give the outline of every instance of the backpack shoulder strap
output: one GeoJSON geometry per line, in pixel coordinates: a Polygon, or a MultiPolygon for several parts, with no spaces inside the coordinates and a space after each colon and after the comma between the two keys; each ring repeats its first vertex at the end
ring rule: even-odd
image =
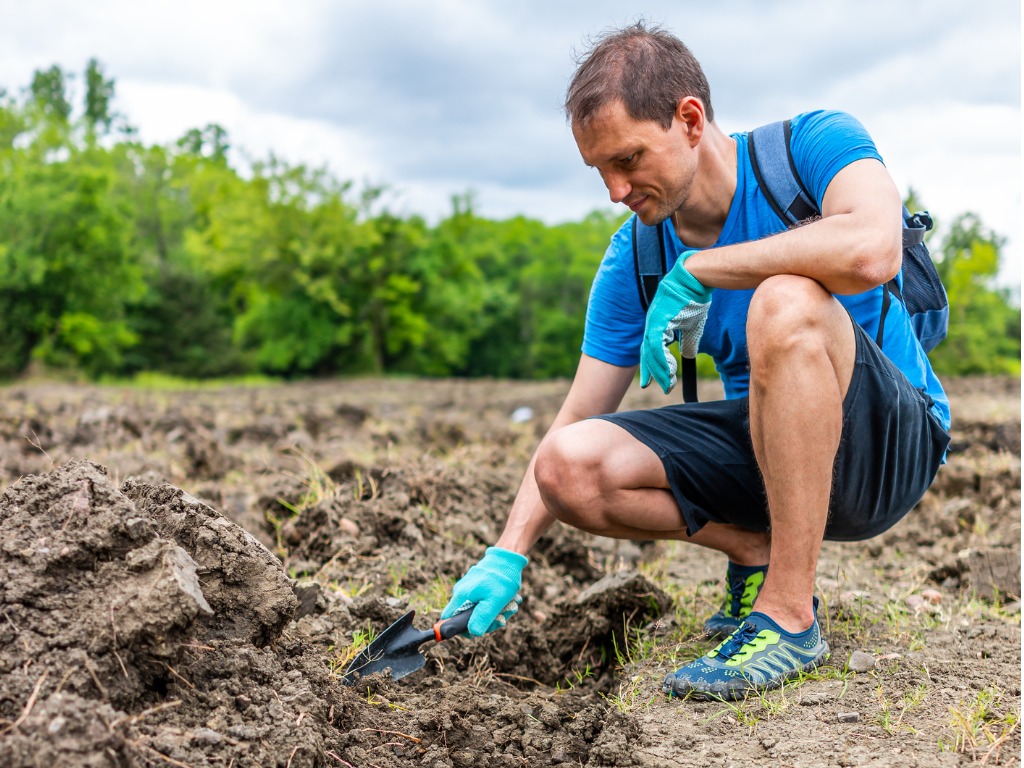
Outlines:
{"type": "Polygon", "coordinates": [[[661,226],[649,226],[642,223],[635,215],[632,222],[633,253],[640,299],[642,308],[646,312],[653,299],[659,283],[667,271],[664,236],[661,226]]]}
{"type": "MultiPolygon", "coordinates": [[[[646,312],[667,269],[667,264],[664,225],[650,226],[643,224],[635,215],[632,222],[633,252],[639,295],[642,308],[646,312]]],[[[680,376],[684,402],[697,402],[697,380],[695,360],[682,357],[680,376]]]]}
{"type": "Polygon", "coordinates": [[[817,205],[804,186],[796,170],[790,148],[791,124],[789,120],[772,123],[755,129],[748,135],[748,149],[754,174],[759,186],[767,201],[781,221],[788,225],[795,224],[819,212],[817,205]]]}

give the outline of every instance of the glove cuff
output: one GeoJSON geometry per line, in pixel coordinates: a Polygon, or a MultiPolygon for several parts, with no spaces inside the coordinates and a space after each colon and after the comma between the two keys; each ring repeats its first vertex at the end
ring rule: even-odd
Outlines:
{"type": "Polygon", "coordinates": [[[528,558],[523,555],[498,547],[488,547],[485,553],[485,559],[489,568],[513,581],[519,581],[523,570],[529,562],[528,558]]]}
{"type": "Polygon", "coordinates": [[[671,271],[674,273],[674,278],[685,287],[697,294],[709,294],[710,290],[694,277],[685,267],[684,262],[691,256],[698,252],[695,250],[690,250],[682,253],[671,271]]]}

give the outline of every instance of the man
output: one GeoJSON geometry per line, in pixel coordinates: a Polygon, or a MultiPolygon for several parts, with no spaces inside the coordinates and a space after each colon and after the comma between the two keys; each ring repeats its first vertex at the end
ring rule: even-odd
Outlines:
{"type": "Polygon", "coordinates": [[[556,520],[598,535],[633,539],[676,538],[727,554],[728,595],[704,629],[727,637],[716,649],[665,678],[670,693],[733,698],[777,685],[826,659],[829,650],[817,624],[813,583],[822,539],[863,540],[890,528],[914,506],[932,481],[948,444],[949,404],[899,302],[894,300],[886,315],[881,351],[876,344],[885,282],[899,272],[902,255],[901,198],[864,128],[848,114],[815,111],[793,118],[791,145],[796,172],[822,212],[820,218],[790,230],[770,208],[753,175],[746,134],[727,135],[716,126],[707,80],[690,51],[670,33],[640,23],[606,36],[583,57],[567,91],[566,110],[582,159],[599,173],[614,203],[625,203],[645,225],[669,221],[668,270],[645,316],[637,288],[630,221],[613,238],[592,287],[580,365],[565,402],[534,456],[500,538],[455,586],[444,616],[475,603],[468,631],[476,636],[498,628],[515,612],[527,551],[556,520]],[[711,354],[725,384],[726,400],[615,414],[640,362],[641,386],[653,379],[667,392],[676,382],[667,342],[678,331],[685,356],[711,354]]]}

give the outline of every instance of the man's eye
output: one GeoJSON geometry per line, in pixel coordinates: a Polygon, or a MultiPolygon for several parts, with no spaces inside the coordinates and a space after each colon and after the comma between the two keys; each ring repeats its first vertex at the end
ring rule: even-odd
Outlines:
{"type": "Polygon", "coordinates": [[[638,158],[638,153],[634,153],[630,155],[622,158],[621,157],[620,164],[626,167],[629,167],[635,165],[638,158]]]}

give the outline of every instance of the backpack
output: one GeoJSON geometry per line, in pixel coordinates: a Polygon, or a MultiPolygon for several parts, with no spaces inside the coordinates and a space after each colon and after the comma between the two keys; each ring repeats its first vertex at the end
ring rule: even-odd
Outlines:
{"type": "MultiPolygon", "coordinates": [[[[902,290],[895,278],[887,282],[883,297],[876,343],[881,347],[885,320],[892,296],[904,304],[916,336],[925,352],[930,351],[947,336],[949,310],[946,292],[924,241],[924,234],[933,227],[933,220],[927,212],[911,213],[903,207],[903,233],[902,290]]],[[[748,137],[748,149],[755,178],[769,205],[784,224],[795,225],[821,212],[797,175],[790,148],[791,125],[789,120],[770,124],[753,130],[748,137]]],[[[641,304],[646,311],[667,268],[664,226],[671,226],[670,220],[655,226],[645,225],[633,217],[633,252],[641,304]]],[[[681,375],[684,402],[697,402],[695,360],[683,357],[681,375]]]]}

